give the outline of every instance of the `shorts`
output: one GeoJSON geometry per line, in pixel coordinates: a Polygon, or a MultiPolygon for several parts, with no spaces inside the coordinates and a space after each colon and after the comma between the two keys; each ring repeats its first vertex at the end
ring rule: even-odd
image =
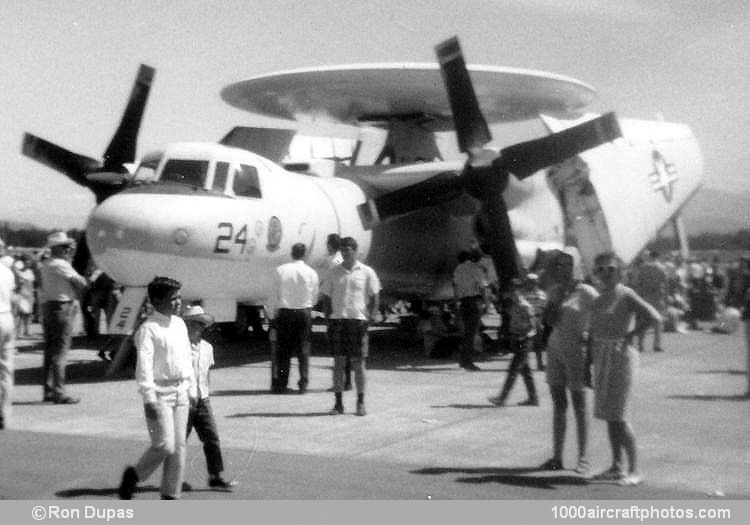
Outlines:
{"type": "Polygon", "coordinates": [[[344,356],[358,358],[368,358],[369,348],[368,325],[367,321],[351,319],[331,319],[328,330],[333,356],[344,356]]]}

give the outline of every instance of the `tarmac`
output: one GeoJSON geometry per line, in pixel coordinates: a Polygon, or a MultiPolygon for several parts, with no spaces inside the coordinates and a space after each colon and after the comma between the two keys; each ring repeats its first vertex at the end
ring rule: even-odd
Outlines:
{"type": "MultiPolygon", "coordinates": [[[[746,397],[744,334],[719,335],[704,331],[664,335],[665,353],[643,352],[631,411],[645,482],[636,488],[592,482],[570,470],[543,473],[536,468],[551,455],[551,403],[543,372],[534,372],[541,407],[515,406],[526,397],[522,381],[518,381],[506,408],[497,408],[486,399],[499,391],[510,357],[485,352],[477,355],[478,372],[463,371],[453,360],[425,359],[416,334],[383,325],[372,330],[365,417],[354,416],[355,392],[344,393],[345,415],[332,416],[331,365],[320,328],[315,333],[308,394],[271,395],[268,342],[215,343],[217,366],[211,374],[212,401],[225,457],[226,477],[240,482],[231,493],[207,490],[205,464],[198,437],[190,435],[186,478],[196,489],[183,494],[184,499],[345,500],[418,499],[504,500],[511,499],[633,499],[674,500],[697,499],[750,499],[750,401],[746,397]]],[[[77,337],[69,357],[68,392],[82,400],[77,406],[42,403],[41,368],[43,352],[37,324],[31,338],[18,340],[13,415],[10,428],[0,432],[0,499],[114,499],[123,467],[136,461],[148,444],[141,401],[134,380],[128,377],[104,378],[107,364],[97,357],[98,345],[77,337]]],[[[609,466],[609,449],[604,421],[591,420],[589,455],[593,474],[609,466]]],[[[570,413],[564,465],[572,469],[576,464],[575,426],[570,413]]],[[[159,472],[143,483],[137,499],[158,499],[159,472]]],[[[289,387],[296,388],[295,359],[289,387]]]]}

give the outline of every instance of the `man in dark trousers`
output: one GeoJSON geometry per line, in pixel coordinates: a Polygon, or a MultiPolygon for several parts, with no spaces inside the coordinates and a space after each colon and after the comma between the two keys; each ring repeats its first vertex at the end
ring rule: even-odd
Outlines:
{"type": "Polygon", "coordinates": [[[302,243],[297,243],[292,246],[291,252],[292,262],[280,265],[275,272],[274,286],[276,293],[270,312],[272,330],[276,331],[277,350],[276,363],[276,376],[272,382],[272,392],[277,393],[285,393],[288,389],[288,384],[291,358],[292,354],[297,355],[299,370],[298,386],[300,395],[306,393],[309,379],[310,336],[311,332],[311,311],[318,298],[319,288],[319,279],[316,271],[305,263],[306,246],[302,243]]]}
{"type": "Polygon", "coordinates": [[[75,241],[60,230],[48,236],[48,247],[51,255],[41,266],[41,301],[43,305],[43,324],[45,344],[43,372],[43,401],[58,404],[77,404],[80,400],[67,395],[65,391],[65,373],[68,352],[71,346],[73,325],[75,313],[75,301],[87,285],[87,280],[73,269],[71,263],[75,241]]]}

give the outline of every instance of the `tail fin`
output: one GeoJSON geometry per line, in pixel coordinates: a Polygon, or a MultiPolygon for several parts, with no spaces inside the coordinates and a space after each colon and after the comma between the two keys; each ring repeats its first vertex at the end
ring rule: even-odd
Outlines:
{"type": "MultiPolygon", "coordinates": [[[[635,257],[669,220],[675,217],[702,185],[702,157],[696,140],[688,125],[655,121],[620,119],[623,138],[583,153],[553,169],[550,177],[560,192],[569,232],[578,247],[587,270],[591,270],[593,259],[598,252],[612,250],[627,263],[635,257]]],[[[560,121],[543,115],[543,120],[552,132],[564,129],[579,122],[560,121]]],[[[583,119],[589,119],[596,115],[588,115],[583,119]]]]}

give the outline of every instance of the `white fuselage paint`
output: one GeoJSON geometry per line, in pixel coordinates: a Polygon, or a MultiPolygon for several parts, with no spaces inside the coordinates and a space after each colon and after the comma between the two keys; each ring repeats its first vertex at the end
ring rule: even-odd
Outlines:
{"type": "MultiPolygon", "coordinates": [[[[453,205],[428,208],[378,225],[373,231],[364,230],[356,208],[368,198],[384,190],[373,185],[378,173],[390,171],[382,180],[394,177],[395,166],[380,166],[366,170],[341,168],[335,177],[321,177],[290,172],[252,153],[212,144],[179,144],[166,148],[161,164],[172,158],[210,159],[209,174],[203,188],[164,183],[142,184],[106,199],[91,213],[86,235],[96,263],[124,286],[144,286],[156,275],[171,276],[183,282],[182,296],[188,300],[263,304],[272,292],[272,276],[277,266],[290,260],[291,246],[300,241],[308,246],[307,262],[320,271],[326,263],[326,236],[332,232],[358,240],[360,258],[375,268],[383,282],[384,293],[396,296],[451,296],[449,284],[457,253],[475,242],[474,214],[457,213],[453,205]],[[262,198],[238,197],[226,192],[210,191],[214,166],[218,160],[250,164],[257,168],[262,198]]],[[[521,183],[514,181],[506,191],[506,198],[512,204],[511,221],[518,234],[520,251],[527,264],[538,248],[562,245],[562,214],[542,172],[521,183]],[[523,218],[528,214],[537,218],[532,223],[523,218]]]]}

